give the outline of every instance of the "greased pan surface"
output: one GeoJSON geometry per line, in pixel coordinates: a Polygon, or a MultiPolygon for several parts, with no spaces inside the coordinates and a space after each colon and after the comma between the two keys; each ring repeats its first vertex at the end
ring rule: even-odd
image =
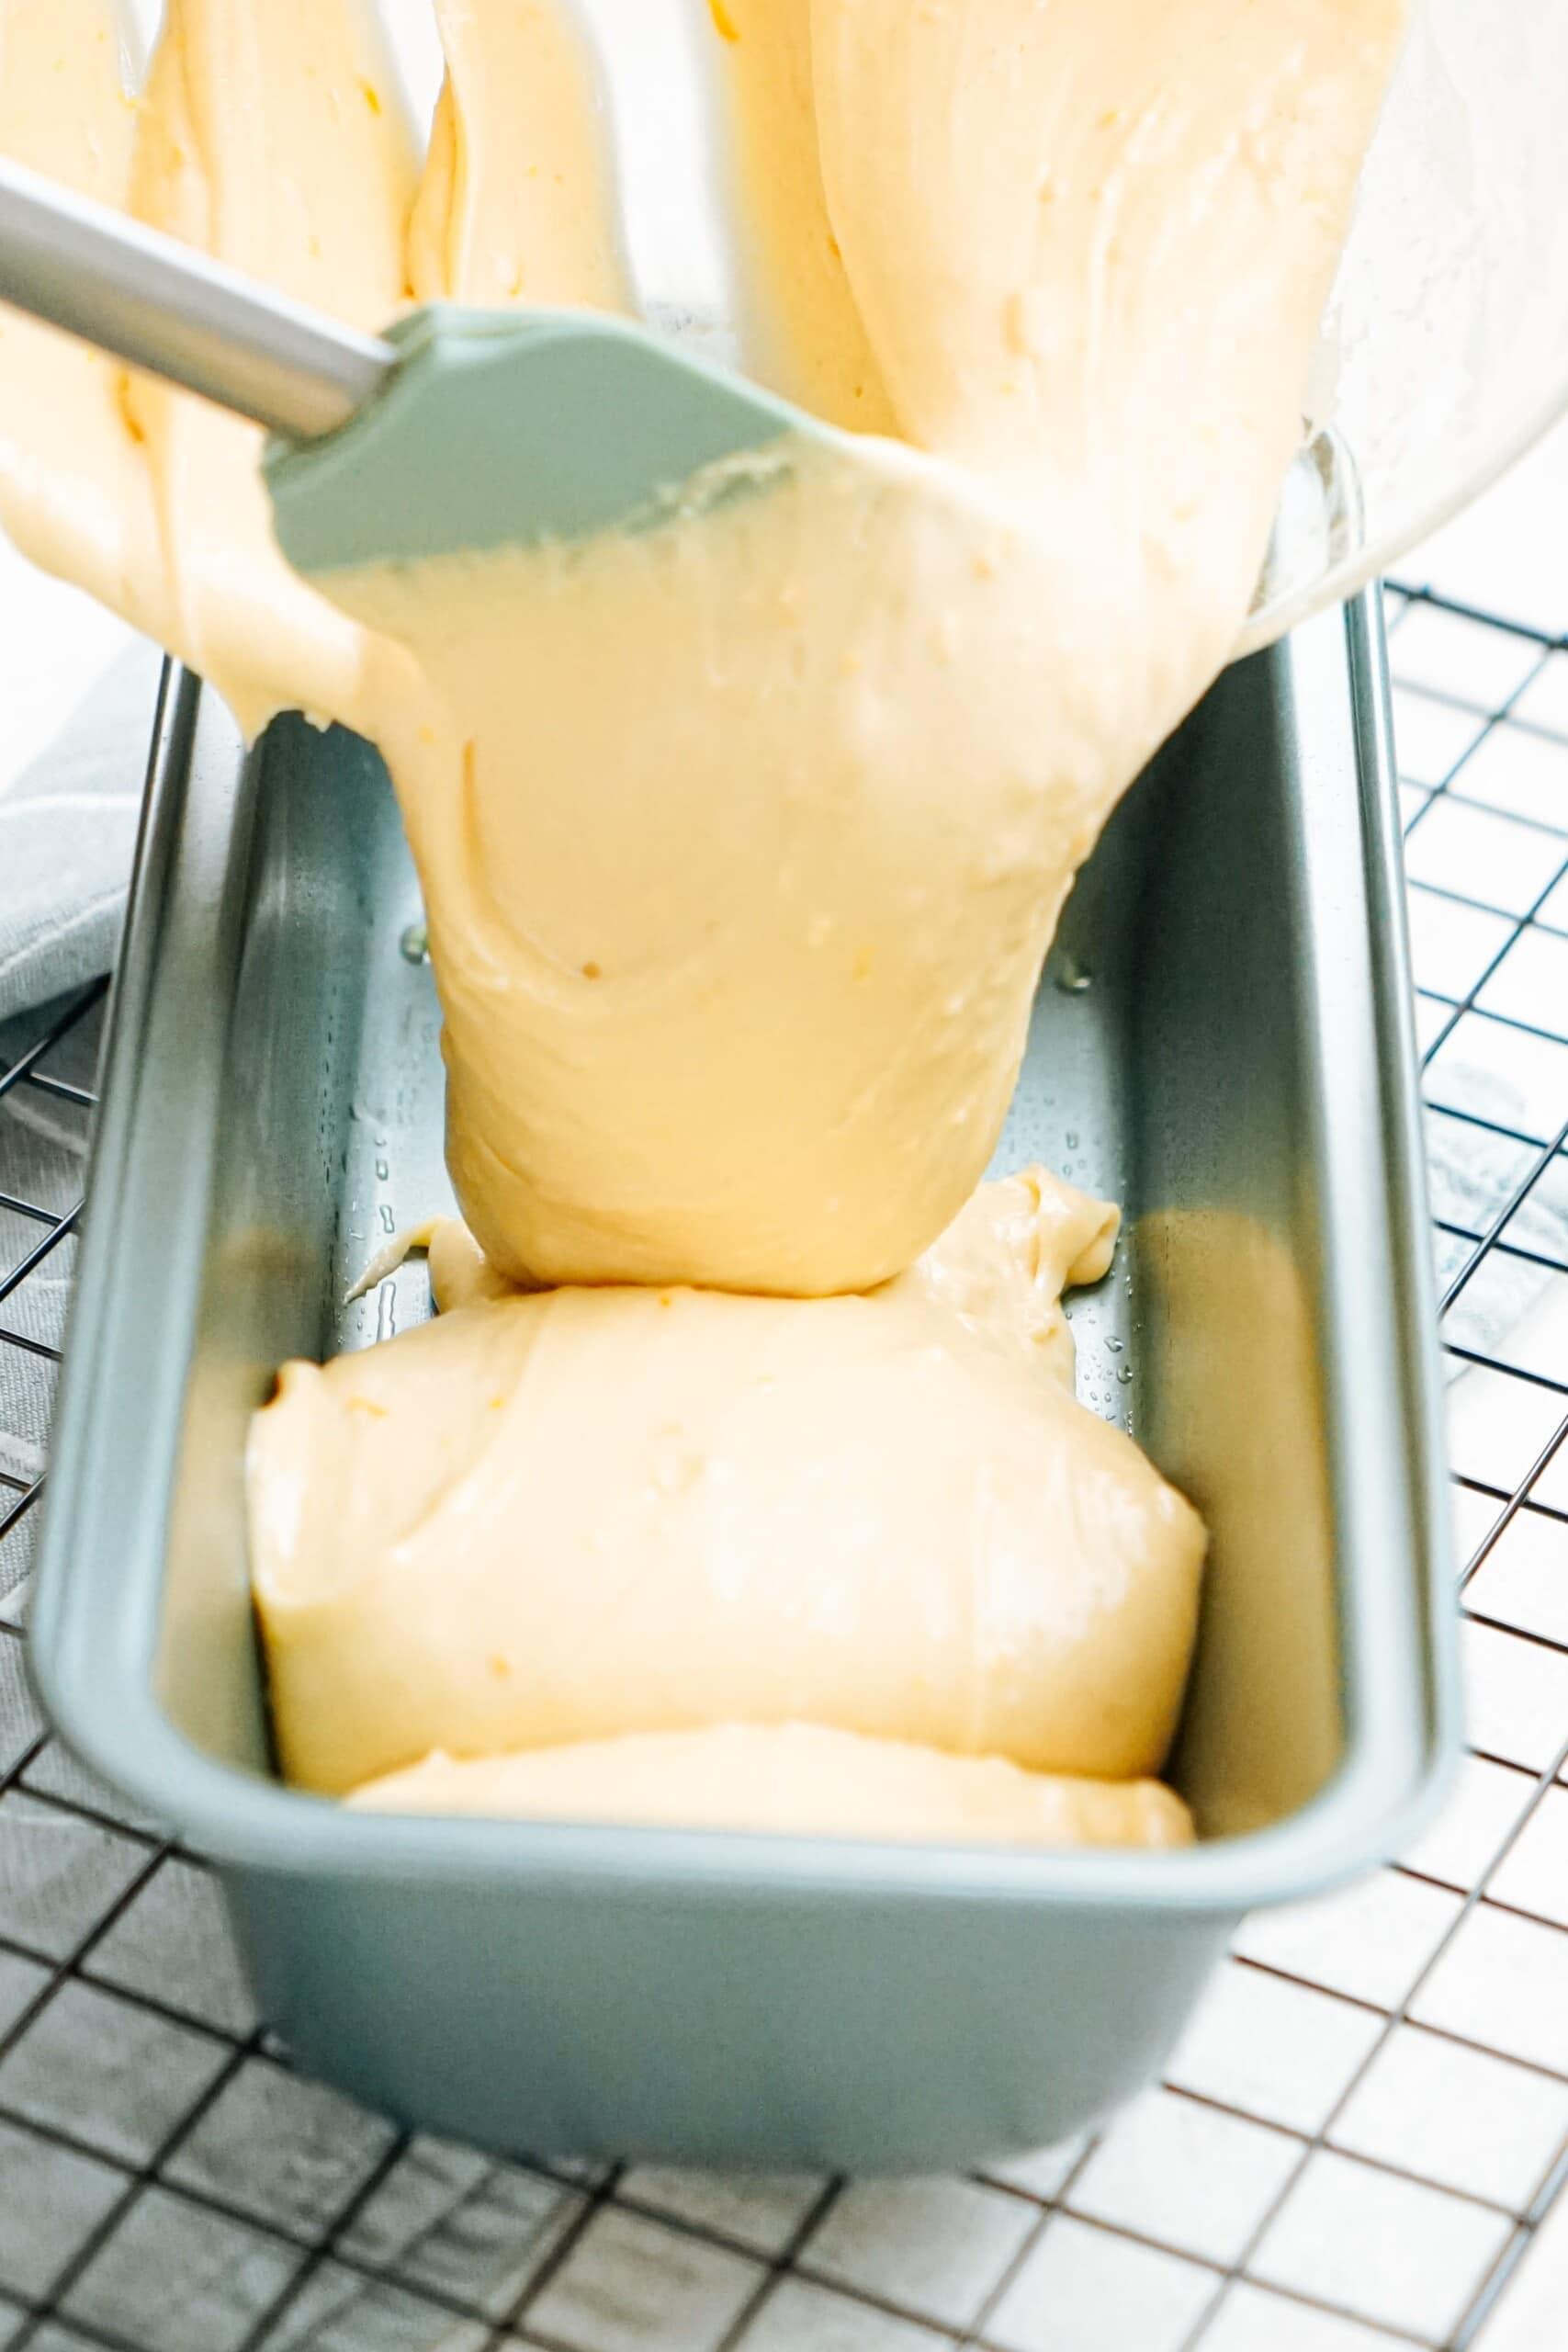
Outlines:
{"type": "Polygon", "coordinates": [[[1391,1851],[1422,1819],[1458,1742],[1434,1336],[1382,639],[1366,599],[1229,671],[1130,795],[1077,886],[1047,974],[1001,1165],[1036,1155],[1125,1204],[1126,1228],[1111,1277],[1074,1304],[1083,1396],[1121,1417],[1206,1512],[1215,1537],[1192,1689],[1172,1769],[1204,1833],[1190,1852],[1048,1854],[353,1815],[274,1779],[246,1586],[242,1476],[245,1424],[282,1357],[364,1343],[428,1311],[419,1264],[346,1309],[344,1293],[388,1231],[444,1203],[436,1017],[413,878],[384,771],[366,745],[287,719],[246,759],[222,706],[177,672],[166,682],[115,1009],[34,1611],[34,1667],[54,1720],[84,1758],[216,1860],[261,2005],[307,2064],[400,2117],[508,2149],[898,2169],[958,2164],[1062,2136],[1133,2093],[1157,2071],[1240,1914],[1320,1887],[1391,1851]]]}

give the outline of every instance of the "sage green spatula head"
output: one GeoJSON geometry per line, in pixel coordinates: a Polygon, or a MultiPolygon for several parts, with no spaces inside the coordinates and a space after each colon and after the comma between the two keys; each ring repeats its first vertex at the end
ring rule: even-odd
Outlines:
{"type": "Polygon", "coordinates": [[[652,517],[703,468],[793,435],[822,441],[842,437],[790,404],[616,319],[582,311],[494,312],[434,305],[402,321],[388,334],[398,356],[380,390],[339,429],[307,444],[275,438],[264,460],[280,547],[297,571],[317,573],[361,564],[579,537],[652,517]]]}
{"type": "Polygon", "coordinates": [[[273,429],[265,467],[283,552],[303,573],[592,534],[660,511],[692,476],[722,459],[794,435],[846,441],[793,406],[693,351],[628,322],[583,311],[482,311],[436,304],[400,322],[384,339],[362,335],[182,244],[14,164],[0,160],[0,298],[273,429]]]}

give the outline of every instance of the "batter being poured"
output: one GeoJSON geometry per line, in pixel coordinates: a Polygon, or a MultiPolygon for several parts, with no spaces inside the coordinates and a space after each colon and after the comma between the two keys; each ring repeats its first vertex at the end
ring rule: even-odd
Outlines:
{"type": "Polygon", "coordinates": [[[808,23],[820,184],[806,187],[797,125],[737,82],[737,120],[761,147],[748,184],[775,190],[758,258],[793,285],[829,222],[836,296],[807,322],[845,336],[857,318],[908,448],[868,438],[851,458],[800,444],[765,457],[742,492],[727,469],[655,526],[567,546],[379,567],[320,582],[335,604],[417,656],[425,693],[389,658],[370,663],[367,725],[389,755],[422,868],[446,1027],[449,1167],[467,1218],[491,1260],[519,1280],[701,1283],[803,1295],[862,1288],[900,1272],[955,1216],[990,1159],[1020,1063],[1032,993],[1066,890],[1120,793],[1220,668],[1243,623],[1301,420],[1308,362],[1401,21],[1399,0],[1037,6],[1031,0],[816,0],[808,23]]]}
{"type": "MultiPolygon", "coordinates": [[[[730,0],[716,14],[751,252],[758,372],[861,439],[852,450],[788,441],[691,484],[648,526],[581,543],[294,579],[267,539],[254,433],[23,322],[0,319],[0,512],[23,545],[197,662],[253,730],[289,705],[357,727],[386,751],[419,867],[446,1028],[450,1172],[489,1270],[460,1314],[321,1373],[292,1366],[252,1450],[253,1546],[285,1759],[304,1781],[379,1804],[625,1815],[616,1787],[646,1783],[634,1815],[862,1832],[1171,1842],[1186,1817],[1154,1788],[1190,1644],[1202,1531],[1133,1446],[1072,1404],[1055,1325],[1012,1345],[1016,1301],[1057,1313],[1040,1221],[1100,1212],[1036,1176],[981,1304],[953,1312],[953,1237],[983,1228],[1002,1196],[975,1193],[1008,1107],[1040,966],[1070,882],[1121,792],[1224,662],[1245,616],[1301,419],[1314,337],[1403,20],[1393,0],[730,0]],[[628,1592],[666,1645],[622,1638],[628,1592]]],[[[620,302],[589,76],[552,0],[438,0],[449,72],[422,176],[355,0],[175,0],[143,100],[120,95],[106,0],[8,0],[0,61],[0,145],[365,325],[404,298],[620,302]]]]}
{"type": "MultiPolygon", "coordinates": [[[[807,1295],[863,1287],[907,1266],[951,1220],[987,1164],[1017,1070],[1031,993],[1068,885],[1120,793],[1225,660],[1257,579],[1359,170],[1398,44],[1403,0],[738,0],[711,35],[728,65],[761,356],[778,380],[841,424],[875,425],[862,464],[786,449],[749,497],[692,495],[660,528],[574,547],[389,567],[330,581],[331,603],[289,576],[267,539],[254,432],[17,320],[0,325],[0,507],[30,552],[87,582],[215,677],[251,728],[289,702],[359,727],[388,752],[421,870],[447,1034],[449,1159],[461,1206],[487,1250],[517,1279],[680,1282],[807,1295]]],[[[620,295],[589,78],[548,0],[443,1],[449,74],[418,197],[406,136],[353,0],[175,0],[139,115],[119,96],[103,0],[10,0],[0,79],[0,138],[16,152],[366,324],[381,322],[401,294],[615,303],[620,295]]]]}

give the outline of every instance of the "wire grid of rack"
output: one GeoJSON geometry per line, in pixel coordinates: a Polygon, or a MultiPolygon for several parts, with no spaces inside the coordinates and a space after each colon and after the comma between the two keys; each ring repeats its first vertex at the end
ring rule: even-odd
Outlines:
{"type": "Polygon", "coordinates": [[[1248,1923],[1174,2061],[1169,2076],[1102,2135],[973,2177],[881,2184],[497,2160],[395,2129],[294,2072],[251,2008],[207,1871],[88,1778],[45,1732],[22,1679],[23,1634],[47,1415],[77,1218],[103,985],[0,1037],[0,2345],[29,2352],[492,2352],[521,2343],[576,2352],[908,2352],[982,2345],[1008,2352],[1364,2352],[1402,2343],[1460,2352],[1551,2352],[1568,2338],[1568,643],[1419,591],[1390,590],[1388,601],[1445,1331],[1473,1750],[1452,1804],[1411,1855],[1339,1895],[1248,1923]]]}

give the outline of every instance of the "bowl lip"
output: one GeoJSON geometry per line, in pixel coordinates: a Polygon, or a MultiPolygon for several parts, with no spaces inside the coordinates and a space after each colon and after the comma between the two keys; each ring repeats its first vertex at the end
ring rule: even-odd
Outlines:
{"type": "MultiPolygon", "coordinates": [[[[1427,503],[1408,497],[1387,519],[1380,514],[1371,529],[1361,521],[1321,572],[1298,581],[1249,613],[1240,647],[1247,653],[1270,645],[1311,617],[1364,592],[1411,550],[1437,534],[1498,483],[1568,417],[1568,386],[1554,383],[1517,404],[1503,425],[1483,434],[1473,433],[1462,446],[1463,462],[1453,469],[1442,497],[1427,503]]],[[[1337,430],[1336,438],[1354,461],[1346,435],[1337,430]]]]}
{"type": "Polygon", "coordinates": [[[1302,831],[1303,888],[1334,911],[1333,951],[1312,959],[1302,1025],[1319,1046],[1318,1132],[1332,1238],[1356,1235],[1354,1277],[1336,1276],[1322,1318],[1337,1357],[1325,1381],[1340,1553],[1347,1744],[1338,1770],[1303,1808],[1266,1826],[1163,1851],[951,1847],[737,1832],[360,1813],[205,1755],[175,1728],[155,1695],[164,1554],[214,1162],[211,1106],[187,1055],[169,1091],[170,1005],[184,1007],[180,1036],[221,1061],[237,856],[260,769],[219,699],[171,663],[161,692],[123,953],[111,1002],[102,1102],[62,1385],[30,1630],[30,1666],[47,1713],[83,1761],[220,1866],[281,1879],[402,1883],[486,1892],[591,1891],[604,1899],[1054,1906],[1122,1914],[1235,1915],[1258,1905],[1296,1899],[1386,1859],[1432,1815],[1461,1752],[1455,1630],[1438,1408],[1440,1392],[1386,669],[1375,589],[1255,658],[1274,664],[1295,721],[1293,799],[1302,831]],[[135,1282],[116,1259],[117,1234],[142,1234],[135,1282]],[[149,1298],[163,1339],[145,1346],[149,1298]]]}

